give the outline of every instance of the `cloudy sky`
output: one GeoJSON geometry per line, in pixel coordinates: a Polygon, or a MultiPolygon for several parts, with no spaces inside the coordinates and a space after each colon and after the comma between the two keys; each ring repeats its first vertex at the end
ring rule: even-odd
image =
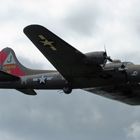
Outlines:
{"type": "MultiPolygon", "coordinates": [[[[105,44],[109,54],[114,58],[120,59],[124,61],[132,61],[136,63],[140,63],[140,4],[139,0],[66,0],[20,0],[1,0],[0,9],[0,49],[6,47],[10,47],[14,49],[20,61],[26,66],[31,68],[54,69],[54,68],[43,56],[28,39],[23,33],[23,28],[30,24],[40,24],[46,27],[75,47],[84,53],[92,51],[103,50],[105,44]]],[[[71,95],[59,94],[59,91],[37,91],[39,96],[33,97],[24,95],[14,90],[6,90],[0,89],[0,138],[3,140],[53,140],[59,139],[64,140],[107,140],[140,140],[140,106],[134,107],[130,106],[79,90],[74,90],[71,95]]]]}

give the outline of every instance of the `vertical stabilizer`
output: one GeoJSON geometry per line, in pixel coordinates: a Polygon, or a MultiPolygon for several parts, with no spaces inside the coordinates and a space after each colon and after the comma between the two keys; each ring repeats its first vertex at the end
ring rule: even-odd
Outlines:
{"type": "Polygon", "coordinates": [[[52,72],[56,72],[53,70],[35,70],[27,68],[20,63],[17,58],[14,51],[10,48],[5,48],[1,51],[0,52],[0,70],[13,75],[18,76],[32,75],[37,74],[47,73],[50,72],[48,73],[52,72]]]}
{"type": "Polygon", "coordinates": [[[0,67],[1,71],[3,71],[13,75],[20,76],[25,76],[26,74],[26,68],[22,65],[20,63],[17,59],[15,54],[13,50],[10,48],[7,48],[3,49],[0,53],[0,67]]]}

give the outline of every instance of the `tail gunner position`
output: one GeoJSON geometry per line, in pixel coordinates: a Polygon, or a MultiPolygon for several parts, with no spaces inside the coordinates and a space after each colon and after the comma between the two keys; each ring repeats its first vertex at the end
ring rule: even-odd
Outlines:
{"type": "Polygon", "coordinates": [[[109,57],[107,55],[106,51],[91,52],[84,54],[70,45],[47,29],[39,25],[31,25],[24,28],[24,32],[27,36],[33,43],[41,52],[52,64],[57,70],[34,70],[24,67],[17,59],[14,52],[11,48],[7,48],[3,49],[0,53],[0,88],[11,89],[15,89],[26,94],[31,95],[36,95],[35,89],[61,89],[67,94],[71,93],[73,89],[82,89],[105,97],[123,102],[132,105],[140,105],[140,65],[136,65],[130,62],[122,62],[118,60],[113,60],[109,57]],[[109,63],[106,62],[109,61],[109,63]]]}

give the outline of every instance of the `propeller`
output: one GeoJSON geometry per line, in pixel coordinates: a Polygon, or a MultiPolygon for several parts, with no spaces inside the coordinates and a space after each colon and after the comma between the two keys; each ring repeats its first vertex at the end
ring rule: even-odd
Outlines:
{"type": "Polygon", "coordinates": [[[106,61],[112,62],[113,62],[113,61],[110,56],[107,55],[107,53],[105,45],[104,46],[104,51],[105,49],[104,54],[104,60],[103,67],[105,67],[105,64],[108,62],[106,61]]]}

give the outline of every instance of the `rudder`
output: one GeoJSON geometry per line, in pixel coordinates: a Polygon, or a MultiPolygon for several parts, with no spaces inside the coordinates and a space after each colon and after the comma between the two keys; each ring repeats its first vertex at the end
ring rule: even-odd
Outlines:
{"type": "Polygon", "coordinates": [[[25,70],[26,68],[22,65],[21,65],[16,56],[14,51],[10,48],[7,48],[3,49],[0,53],[0,70],[8,73],[13,75],[20,76],[24,76],[26,75],[25,70]]]}

